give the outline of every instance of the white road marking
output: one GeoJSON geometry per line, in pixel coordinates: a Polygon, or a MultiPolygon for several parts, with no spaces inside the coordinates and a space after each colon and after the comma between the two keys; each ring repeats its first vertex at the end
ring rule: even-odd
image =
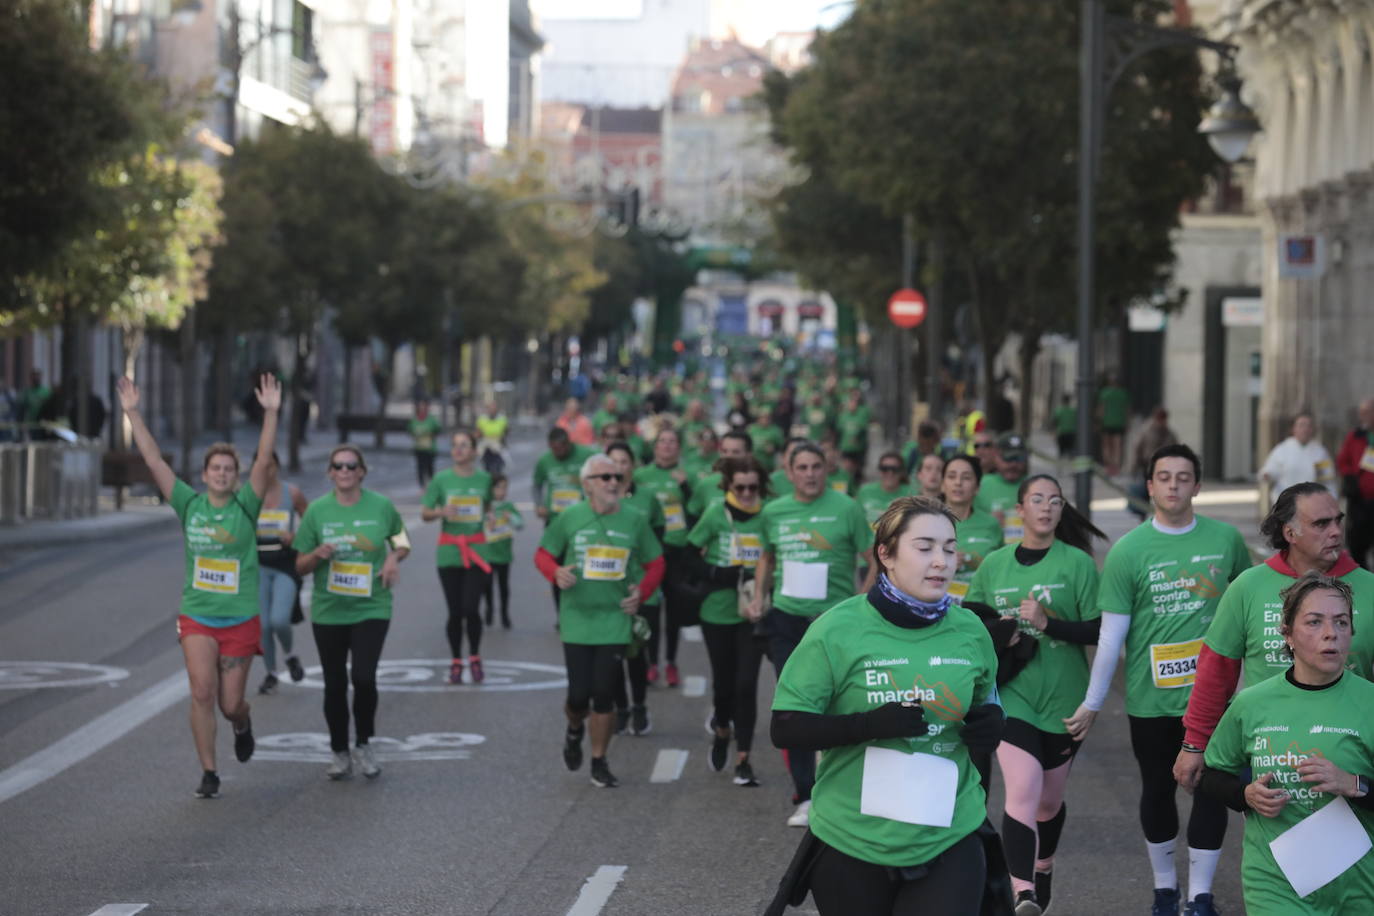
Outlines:
{"type": "Polygon", "coordinates": [[[566,916],[597,916],[603,909],[615,889],[623,879],[628,867],[621,865],[603,865],[590,877],[584,882],[578,897],[573,905],[567,912],[566,916]]]}
{"type": "Polygon", "coordinates": [[[90,916],[133,916],[146,908],[150,905],[145,903],[143,904],[108,904],[93,912],[90,916]]]}
{"type": "Polygon", "coordinates": [[[0,804],[55,776],[107,746],[188,695],[187,674],[179,671],[29,757],[0,772],[0,804]]]}
{"type": "Polygon", "coordinates": [[[0,689],[25,689],[80,686],[126,679],[130,672],[121,668],[81,663],[29,661],[2,661],[0,665],[0,689]]]}
{"type": "Polygon", "coordinates": [[[681,635],[683,639],[689,642],[694,642],[699,643],[703,641],[702,633],[699,626],[689,626],[681,629],[681,635]]]}
{"type": "Polygon", "coordinates": [[[706,677],[698,675],[690,675],[685,678],[682,693],[684,697],[700,697],[705,695],[707,684],[706,677]]]}
{"type": "Polygon", "coordinates": [[[683,771],[689,755],[689,751],[680,749],[665,749],[659,751],[650,779],[650,783],[665,783],[675,781],[680,778],[683,771]]]}

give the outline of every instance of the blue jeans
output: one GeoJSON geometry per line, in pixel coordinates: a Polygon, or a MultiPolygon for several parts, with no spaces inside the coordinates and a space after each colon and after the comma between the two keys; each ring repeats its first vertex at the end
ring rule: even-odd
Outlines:
{"type": "Polygon", "coordinates": [[[297,592],[297,584],[289,573],[263,565],[259,569],[259,597],[262,625],[262,645],[266,670],[270,673],[276,671],[276,641],[280,642],[283,651],[289,656],[292,650],[293,638],[291,615],[297,592]]]}

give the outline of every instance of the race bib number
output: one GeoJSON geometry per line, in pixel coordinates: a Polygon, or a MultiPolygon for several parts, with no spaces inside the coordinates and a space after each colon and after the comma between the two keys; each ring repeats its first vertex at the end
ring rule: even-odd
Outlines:
{"type": "Polygon", "coordinates": [[[332,594],[351,597],[371,597],[373,581],[372,563],[331,561],[328,571],[327,591],[332,594]]]}
{"type": "Polygon", "coordinates": [[[192,585],[195,590],[219,594],[233,595],[239,592],[239,559],[216,559],[196,555],[194,562],[192,585]]]}
{"type": "Polygon", "coordinates": [[[1008,544],[1018,543],[1024,539],[1024,521],[1021,516],[1014,514],[1008,514],[1003,524],[1003,532],[1004,542],[1008,544]]]}
{"type": "Polygon", "coordinates": [[[482,521],[482,502],[479,496],[454,494],[447,497],[446,505],[459,509],[455,521],[465,523],[472,523],[482,521]]]}
{"type": "Polygon", "coordinates": [[[1366,449],[1361,459],[1359,467],[1364,471],[1374,473],[1374,447],[1366,449]]]}
{"type": "Polygon", "coordinates": [[[1189,687],[1195,682],[1198,659],[1203,640],[1197,639],[1184,642],[1150,645],[1150,659],[1154,686],[1166,689],[1189,687]]]}
{"type": "Polygon", "coordinates": [[[732,566],[742,566],[748,568],[755,568],[762,554],[762,546],[760,536],[756,534],[736,534],[731,535],[730,556],[730,562],[732,566]]]}
{"type": "Polygon", "coordinates": [[[783,560],[783,576],[781,592],[783,596],[807,600],[820,600],[826,598],[828,579],[828,563],[810,563],[788,560],[783,560]]]}
{"type": "Polygon", "coordinates": [[[582,497],[580,490],[568,489],[555,489],[551,495],[551,508],[556,513],[560,513],[580,501],[582,497]]]}
{"type": "Polygon", "coordinates": [[[1321,482],[1329,481],[1334,479],[1334,469],[1331,461],[1326,459],[1322,459],[1314,462],[1314,479],[1321,482]]]}
{"type": "Polygon", "coordinates": [[[948,588],[948,593],[954,601],[961,604],[963,599],[965,598],[969,590],[969,584],[964,582],[955,581],[951,581],[948,588]]]}
{"type": "Polygon", "coordinates": [[[583,564],[583,578],[589,581],[620,581],[625,579],[629,556],[629,548],[602,546],[592,546],[587,549],[583,564]]]}
{"type": "Polygon", "coordinates": [[[499,522],[486,528],[485,533],[486,542],[498,542],[512,539],[513,535],[513,529],[507,516],[502,516],[499,522]]]}
{"type": "Polygon", "coordinates": [[[684,530],[686,526],[685,516],[683,508],[680,504],[674,503],[668,503],[663,506],[663,510],[665,522],[664,531],[669,532],[684,530]]]}
{"type": "Polygon", "coordinates": [[[842,480],[836,480],[831,482],[830,486],[832,490],[846,495],[848,491],[847,483],[842,480]]]}
{"type": "Polygon", "coordinates": [[[264,510],[259,513],[256,532],[258,537],[278,537],[289,531],[290,512],[286,510],[264,510]]]}

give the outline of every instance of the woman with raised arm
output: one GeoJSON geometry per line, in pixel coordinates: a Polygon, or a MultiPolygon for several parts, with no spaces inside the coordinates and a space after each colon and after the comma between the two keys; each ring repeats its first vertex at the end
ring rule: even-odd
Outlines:
{"type": "Polygon", "coordinates": [[[171,505],[183,527],[185,542],[185,577],[176,628],[185,659],[191,695],[190,723],[203,774],[195,795],[200,798],[217,798],[220,785],[216,761],[215,703],[233,727],[235,755],[240,762],[249,761],[255,749],[249,706],[244,697],[252,657],[262,653],[256,523],[267,484],[281,401],[281,386],[273,374],[262,374],[255,395],[263,411],[263,422],[248,487],[239,487],[240,459],[230,443],[214,443],[204,454],[202,477],[208,491],[202,495],[172,473],[140,412],[140,390],[131,380],[121,377],[117,386],[123,412],[129,419],[135,443],[162,495],[171,505]]]}

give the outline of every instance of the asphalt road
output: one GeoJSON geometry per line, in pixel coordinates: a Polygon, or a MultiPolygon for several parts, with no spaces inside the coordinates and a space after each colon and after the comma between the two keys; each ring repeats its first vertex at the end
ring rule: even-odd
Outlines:
{"type": "MultiPolygon", "coordinates": [[[[416,549],[404,568],[382,665],[383,690],[378,720],[381,778],[329,782],[318,672],[267,697],[250,696],[259,752],[247,765],[235,762],[226,726],[218,736],[223,795],[210,802],[191,797],[200,776],[186,720],[185,677],[172,625],[184,563],[175,523],[104,542],[8,553],[0,564],[0,914],[62,916],[97,914],[566,914],[748,914],[762,911],[800,835],[783,823],[792,808],[785,770],[763,731],[754,754],[762,788],[742,789],[706,768],[707,664],[700,641],[683,644],[684,688],[650,688],[651,735],[616,738],[609,756],[622,787],[601,791],[560,763],[562,661],[548,588],[529,563],[540,532],[536,518],[518,538],[512,576],[514,629],[488,631],[482,652],[490,678],[483,687],[447,687],[443,602],[433,567],[433,530],[418,523],[418,495],[407,454],[370,454],[370,486],[392,496],[411,526],[416,549]]],[[[1137,778],[1118,688],[1080,756],[1070,783],[1068,825],[1060,847],[1053,914],[1145,913],[1152,884],[1137,820],[1137,778]]],[[[1240,821],[1235,817],[1216,885],[1218,901],[1230,915],[1241,911],[1238,874],[1240,821]]],[[[529,470],[540,444],[532,439],[515,445],[514,499],[528,500],[529,470]]],[[[309,669],[317,660],[308,627],[296,627],[297,651],[309,669]]],[[[760,702],[765,710],[774,687],[770,669],[762,678],[760,702]]],[[[318,496],[325,482],[307,475],[297,481],[318,496]]],[[[251,691],[262,678],[260,660],[249,679],[251,691]]]]}

